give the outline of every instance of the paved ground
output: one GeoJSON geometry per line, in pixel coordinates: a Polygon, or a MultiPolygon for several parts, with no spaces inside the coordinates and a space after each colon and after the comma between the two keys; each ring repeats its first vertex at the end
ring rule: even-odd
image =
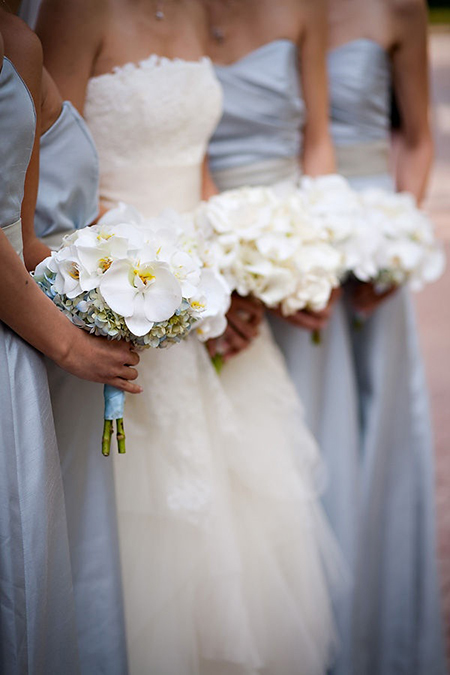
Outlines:
{"type": "Polygon", "coordinates": [[[417,305],[420,331],[430,389],[436,441],[436,473],[439,532],[439,551],[448,642],[450,655],[450,26],[447,30],[434,30],[430,36],[430,47],[432,78],[433,118],[436,159],[426,205],[437,226],[439,234],[445,243],[448,263],[445,275],[438,283],[429,287],[417,296],[417,305]]]}

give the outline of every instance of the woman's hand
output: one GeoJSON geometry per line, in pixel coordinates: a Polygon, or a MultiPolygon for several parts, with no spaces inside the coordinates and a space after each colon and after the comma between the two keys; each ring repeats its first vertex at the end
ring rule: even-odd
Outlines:
{"type": "Polygon", "coordinates": [[[139,363],[140,357],[129,343],[122,341],[112,341],[105,338],[93,336],[73,326],[73,336],[71,336],[70,348],[54,359],[61,368],[80,378],[113,386],[129,393],[142,393],[142,388],[132,382],[139,376],[135,366],[139,363]]]}
{"type": "Polygon", "coordinates": [[[262,303],[252,298],[244,298],[235,293],[232,295],[232,301],[230,309],[227,315],[228,325],[224,334],[219,338],[211,340],[206,345],[212,358],[218,354],[222,356],[225,362],[242,351],[247,348],[258,334],[258,328],[264,316],[265,309],[262,303]]]}
{"type": "Polygon", "coordinates": [[[351,306],[357,312],[367,317],[371,315],[385,300],[394,294],[398,287],[394,286],[381,293],[376,291],[376,289],[373,283],[354,282],[348,285],[348,294],[351,306]]]}
{"type": "Polygon", "coordinates": [[[313,332],[319,332],[325,328],[326,328],[332,314],[334,305],[341,295],[341,289],[340,287],[333,290],[327,305],[324,309],[318,312],[307,310],[301,310],[292,315],[284,316],[280,309],[272,310],[275,314],[284,320],[300,329],[307,330],[313,332]]]}

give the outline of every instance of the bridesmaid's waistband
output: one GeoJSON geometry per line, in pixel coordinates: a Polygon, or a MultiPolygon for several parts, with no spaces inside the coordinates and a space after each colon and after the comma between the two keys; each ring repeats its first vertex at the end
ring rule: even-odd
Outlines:
{"type": "Polygon", "coordinates": [[[270,159],[255,163],[218,170],[213,173],[213,178],[220,191],[225,190],[238,188],[246,186],[271,185],[287,181],[292,182],[296,181],[300,175],[299,159],[295,157],[289,158],[280,158],[270,159]]]}
{"type": "Polygon", "coordinates": [[[6,236],[12,246],[21,259],[23,260],[23,241],[22,234],[21,219],[12,224],[2,228],[2,230],[6,236]]]}
{"type": "Polygon", "coordinates": [[[335,146],[337,165],[338,172],[347,178],[373,176],[381,174],[385,174],[389,172],[389,149],[386,141],[374,141],[372,142],[350,145],[335,146]]]}

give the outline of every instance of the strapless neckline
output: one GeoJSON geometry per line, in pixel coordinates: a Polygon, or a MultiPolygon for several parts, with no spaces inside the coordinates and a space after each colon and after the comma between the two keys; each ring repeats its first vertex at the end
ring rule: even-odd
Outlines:
{"type": "Polygon", "coordinates": [[[355,38],[328,49],[328,52],[331,53],[337,52],[356,45],[360,43],[364,43],[369,44],[377,48],[382,52],[387,55],[388,51],[385,47],[375,40],[371,38],[361,37],[363,38],[355,38]]]}
{"type": "Polygon", "coordinates": [[[148,57],[135,62],[131,61],[122,65],[114,66],[111,71],[90,77],[89,82],[96,81],[124,73],[126,74],[132,71],[146,70],[151,68],[155,68],[178,65],[181,64],[185,66],[197,66],[207,64],[212,66],[212,62],[208,56],[203,56],[196,60],[189,60],[178,57],[171,58],[159,55],[155,53],[151,53],[148,57]]]}
{"type": "Polygon", "coordinates": [[[266,50],[272,48],[276,45],[281,44],[285,44],[297,50],[297,45],[292,40],[285,38],[281,38],[279,39],[273,40],[262,45],[249,52],[231,63],[227,64],[220,64],[214,63],[214,67],[217,69],[226,69],[231,68],[240,64],[248,60],[266,50]]]}
{"type": "Polygon", "coordinates": [[[21,82],[27,93],[32,105],[34,116],[36,119],[36,111],[33,97],[28,86],[17,69],[12,61],[4,54],[3,59],[2,67],[0,69],[0,79],[4,75],[5,71],[5,62],[7,62],[21,82]]]}

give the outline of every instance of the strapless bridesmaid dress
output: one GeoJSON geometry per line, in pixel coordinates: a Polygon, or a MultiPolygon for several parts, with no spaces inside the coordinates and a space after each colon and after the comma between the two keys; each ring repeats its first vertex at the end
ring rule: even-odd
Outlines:
{"type": "MultiPolygon", "coordinates": [[[[0,322],[0,635],[0,672],[9,675],[56,675],[60,673],[75,674],[79,672],[75,621],[75,613],[61,471],[55,436],[46,372],[42,358],[33,348],[0,322]]],[[[36,122],[32,98],[12,62],[5,56],[0,73],[0,226],[19,256],[22,252],[22,238],[20,217],[25,177],[33,146],[36,122]]]]}
{"type": "MultiPolygon", "coordinates": [[[[353,602],[352,669],[340,668],[341,675],[440,675],[446,672],[436,558],[433,443],[426,380],[419,346],[414,310],[409,291],[402,287],[368,319],[360,331],[352,331],[353,350],[360,407],[360,499],[358,508],[359,526],[357,568],[353,602]]],[[[347,176],[354,188],[379,187],[392,191],[395,185],[388,171],[390,115],[391,66],[388,53],[376,42],[366,39],[356,39],[331,51],[328,58],[330,90],[332,135],[336,146],[339,171],[347,176]]],[[[352,315],[349,310],[348,321],[351,327],[352,315]]],[[[349,465],[344,471],[354,471],[349,465]]]]}
{"type": "MultiPolygon", "coordinates": [[[[124,619],[120,572],[113,467],[101,454],[101,442],[103,423],[103,385],[76,378],[47,359],[47,370],[63,479],[76,611],[80,665],[82,674],[101,673],[124,675],[127,671],[124,619]]],[[[40,143],[40,177],[35,219],[36,234],[53,248],[58,248],[64,235],[90,224],[97,218],[99,175],[98,158],[93,139],[85,122],[70,102],[65,101],[57,121],[42,135],[40,143]]]]}

